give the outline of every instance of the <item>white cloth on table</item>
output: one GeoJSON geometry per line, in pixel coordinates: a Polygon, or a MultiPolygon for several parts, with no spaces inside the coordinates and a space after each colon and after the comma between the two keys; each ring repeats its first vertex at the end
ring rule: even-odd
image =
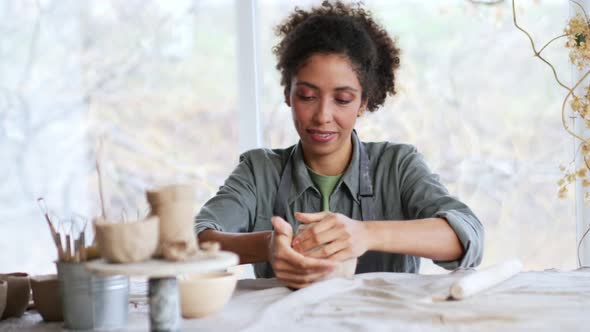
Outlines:
{"type": "MultiPolygon", "coordinates": [[[[336,279],[320,282],[302,290],[292,291],[282,286],[274,279],[241,280],[229,304],[216,315],[201,319],[183,320],[182,331],[278,331],[282,332],[323,331],[458,331],[587,331],[590,327],[590,268],[567,272],[557,271],[523,272],[497,286],[461,301],[431,302],[432,295],[448,293],[450,284],[471,271],[460,271],[446,275],[420,275],[404,273],[373,273],[358,275],[353,279],[336,279]]],[[[60,331],[61,324],[41,324],[39,314],[29,312],[22,318],[0,322],[0,331],[53,331],[60,331]]],[[[123,330],[130,331],[149,331],[148,305],[143,301],[136,307],[131,307],[128,326],[123,330]]]]}

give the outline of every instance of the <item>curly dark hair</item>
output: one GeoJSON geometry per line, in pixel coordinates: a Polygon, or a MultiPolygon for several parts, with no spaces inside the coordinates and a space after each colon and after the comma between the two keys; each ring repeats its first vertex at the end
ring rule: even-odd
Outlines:
{"type": "Polygon", "coordinates": [[[283,39],[272,49],[278,60],[276,68],[281,72],[281,85],[285,87],[285,95],[290,91],[291,79],[303,63],[311,56],[315,54],[343,54],[350,60],[356,73],[363,90],[362,98],[367,101],[367,109],[372,112],[378,109],[385,101],[387,94],[395,95],[395,72],[399,67],[399,61],[400,50],[384,28],[377,24],[373,19],[370,12],[362,8],[362,3],[346,4],[340,1],[324,1],[321,6],[315,7],[308,11],[296,7],[293,13],[283,22],[276,27],[276,34],[283,39]]]}

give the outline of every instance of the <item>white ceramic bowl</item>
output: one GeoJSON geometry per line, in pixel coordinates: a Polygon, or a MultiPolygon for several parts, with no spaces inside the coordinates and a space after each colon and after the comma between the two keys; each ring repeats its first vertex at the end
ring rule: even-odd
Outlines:
{"type": "Polygon", "coordinates": [[[185,275],[179,277],[179,286],[182,316],[185,318],[201,318],[215,313],[221,310],[229,300],[235,288],[237,281],[237,277],[234,273],[228,272],[215,272],[211,273],[198,275],[185,275]]]}

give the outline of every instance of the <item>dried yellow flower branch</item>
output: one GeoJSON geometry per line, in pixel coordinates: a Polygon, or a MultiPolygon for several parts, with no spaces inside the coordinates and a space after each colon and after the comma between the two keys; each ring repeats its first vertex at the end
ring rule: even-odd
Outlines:
{"type": "MultiPolygon", "coordinates": [[[[562,124],[567,133],[581,142],[576,156],[579,152],[585,166],[575,171],[575,159],[567,166],[559,166],[564,175],[557,183],[559,187],[558,198],[566,198],[568,193],[568,186],[577,179],[581,179],[583,188],[590,187],[590,181],[587,177],[590,169],[590,138],[584,138],[574,132],[567,126],[565,113],[568,102],[571,98],[569,104],[574,114],[584,121],[585,127],[590,128],[590,85],[583,86],[584,96],[577,96],[575,92],[590,74],[588,68],[590,64],[590,20],[582,5],[573,0],[569,0],[579,7],[581,12],[570,18],[564,30],[564,34],[553,38],[537,51],[534,41],[530,34],[518,24],[515,6],[515,0],[512,0],[513,24],[528,37],[535,56],[548,65],[551,69],[558,84],[568,91],[564,99],[561,110],[562,118],[562,124]],[[541,52],[554,41],[564,37],[568,38],[564,46],[570,50],[569,61],[581,71],[588,70],[576,82],[571,88],[565,85],[559,78],[553,65],[542,56],[541,52]]],[[[590,231],[590,224],[578,242],[577,251],[578,264],[581,268],[580,251],[581,244],[590,231]]],[[[590,205],[590,192],[585,192],[584,202],[590,205]]]]}
{"type": "MultiPolygon", "coordinates": [[[[590,169],[587,160],[590,159],[590,138],[583,138],[570,129],[566,121],[566,107],[571,96],[570,105],[574,113],[581,118],[589,129],[590,127],[590,86],[584,87],[584,96],[577,96],[574,92],[584,81],[590,74],[590,70],[585,73],[574,85],[573,87],[569,87],[560,80],[554,66],[540,54],[541,52],[554,41],[564,37],[568,38],[565,47],[570,49],[570,61],[582,71],[590,65],[590,47],[586,42],[587,38],[590,42],[590,26],[588,18],[582,6],[573,0],[569,0],[579,6],[582,11],[583,15],[579,13],[570,19],[564,30],[564,34],[556,37],[547,42],[538,52],[532,36],[523,28],[519,25],[516,14],[515,1],[513,0],[512,5],[513,17],[514,25],[528,37],[535,56],[548,65],[551,69],[555,79],[560,86],[567,90],[567,94],[564,99],[562,106],[562,124],[567,133],[581,141],[581,155],[586,164],[587,168],[590,169]]],[[[573,162],[567,167],[563,167],[564,175],[563,180],[558,182],[559,187],[558,196],[565,199],[567,192],[567,186],[577,178],[584,179],[588,174],[571,170],[573,162]]],[[[590,199],[585,202],[590,203],[590,199]]]]}

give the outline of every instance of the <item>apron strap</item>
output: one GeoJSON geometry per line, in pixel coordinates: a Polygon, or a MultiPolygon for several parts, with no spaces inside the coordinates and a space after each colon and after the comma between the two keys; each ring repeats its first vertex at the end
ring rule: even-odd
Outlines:
{"type": "MultiPolygon", "coordinates": [[[[283,167],[283,171],[282,171],[279,184],[275,198],[273,208],[273,216],[279,216],[288,222],[287,215],[289,210],[288,199],[292,184],[292,161],[295,148],[293,148],[283,167]]],[[[256,277],[269,278],[275,277],[275,275],[270,262],[263,262],[259,263],[254,263],[254,268],[256,277]]]]}
{"type": "MultiPolygon", "coordinates": [[[[375,220],[374,195],[368,155],[363,144],[359,139],[359,145],[358,143],[360,161],[359,170],[359,191],[358,196],[361,207],[361,220],[366,221],[375,220]]],[[[380,258],[380,253],[373,251],[368,251],[357,259],[357,264],[356,273],[363,273],[379,271],[383,271],[383,267],[380,258]]]]}
{"type": "Polygon", "coordinates": [[[359,190],[358,197],[360,202],[361,208],[361,218],[363,221],[370,220],[375,220],[375,216],[374,201],[373,196],[374,196],[368,157],[362,142],[359,141],[358,145],[360,158],[359,186],[359,190]]]}
{"type": "Polygon", "coordinates": [[[294,152],[296,148],[294,147],[290,154],[284,167],[281,176],[278,189],[275,198],[273,209],[273,216],[278,216],[282,218],[286,221],[288,221],[287,217],[287,213],[289,209],[288,203],[288,199],[290,191],[292,184],[292,161],[294,152]]]}

